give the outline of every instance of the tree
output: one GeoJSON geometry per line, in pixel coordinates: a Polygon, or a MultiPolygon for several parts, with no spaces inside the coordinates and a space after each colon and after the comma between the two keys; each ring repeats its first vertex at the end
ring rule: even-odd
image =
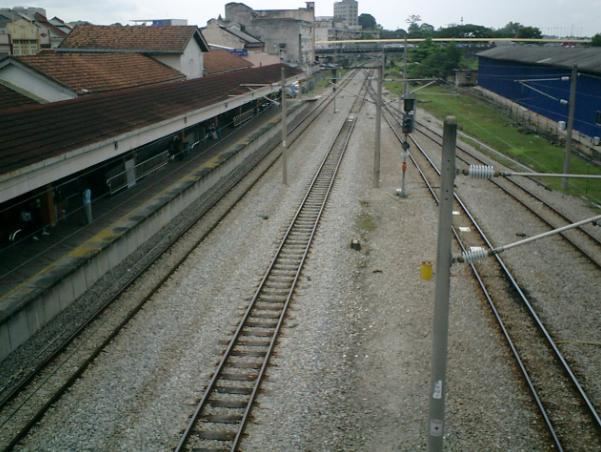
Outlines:
{"type": "Polygon", "coordinates": [[[521,23],[515,22],[509,22],[508,24],[501,28],[496,31],[497,37],[504,38],[515,38],[522,27],[521,23]]]}
{"type": "Polygon", "coordinates": [[[411,61],[416,63],[420,63],[429,55],[434,52],[435,45],[431,39],[427,39],[424,41],[419,43],[411,52],[411,61]]]}
{"type": "Polygon", "coordinates": [[[418,23],[411,23],[408,28],[408,31],[409,37],[418,37],[420,34],[420,27],[418,23]]]}
{"type": "Polygon", "coordinates": [[[418,15],[411,15],[406,19],[406,23],[409,24],[407,31],[409,37],[418,37],[420,33],[420,29],[419,22],[421,22],[421,17],[418,15]]]}
{"type": "Polygon", "coordinates": [[[433,43],[431,39],[427,39],[411,51],[411,65],[409,71],[409,76],[413,78],[420,78],[431,77],[444,78],[452,74],[454,70],[460,67],[462,54],[460,49],[454,44],[442,45],[433,43]]]}
{"type": "Polygon", "coordinates": [[[597,47],[601,47],[601,33],[596,33],[592,38],[591,45],[597,47]]]}
{"type": "Polygon", "coordinates": [[[540,29],[536,27],[528,26],[523,26],[518,32],[516,37],[518,38],[529,39],[538,39],[542,38],[542,33],[540,29]]]}
{"type": "Polygon", "coordinates": [[[441,28],[436,32],[437,37],[444,38],[474,38],[489,37],[493,36],[493,29],[483,26],[471,24],[466,24],[464,25],[453,25],[445,28],[441,28]]]}
{"type": "Polygon", "coordinates": [[[422,23],[419,28],[420,33],[421,37],[431,37],[433,36],[435,32],[435,27],[427,23],[422,23]]]}
{"type": "Polygon", "coordinates": [[[535,38],[542,38],[542,33],[540,29],[536,27],[529,26],[525,26],[517,22],[510,22],[502,28],[497,30],[495,34],[496,37],[505,38],[524,38],[528,39],[535,38]]]}
{"type": "Polygon", "coordinates": [[[361,25],[364,30],[372,30],[376,29],[377,25],[376,19],[371,14],[361,13],[363,14],[359,15],[358,20],[359,25],[361,25]]]}
{"type": "Polygon", "coordinates": [[[380,38],[385,39],[400,39],[404,38],[406,34],[405,30],[398,28],[400,29],[394,30],[396,31],[382,29],[380,33],[380,38]]]}
{"type": "Polygon", "coordinates": [[[414,22],[409,25],[408,30],[409,37],[414,38],[430,38],[434,36],[435,32],[435,28],[431,25],[427,23],[418,24],[417,22],[414,22]]]}

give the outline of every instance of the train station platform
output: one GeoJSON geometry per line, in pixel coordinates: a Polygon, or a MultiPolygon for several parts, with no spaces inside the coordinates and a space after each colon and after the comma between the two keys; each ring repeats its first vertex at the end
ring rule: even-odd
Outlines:
{"type": "MultiPolygon", "coordinates": [[[[135,186],[94,203],[92,223],[87,224],[84,210],[45,232],[0,250],[0,360],[3,359],[92,286],[110,270],[115,268],[144,243],[150,240],[194,202],[216,190],[226,190],[233,176],[241,179],[244,175],[243,166],[249,168],[279,143],[279,127],[280,117],[278,108],[270,108],[239,127],[232,129],[220,139],[202,144],[179,160],[171,160],[160,170],[138,182],[135,186]]],[[[295,104],[289,110],[289,124],[296,123],[307,105],[295,104]]]]}

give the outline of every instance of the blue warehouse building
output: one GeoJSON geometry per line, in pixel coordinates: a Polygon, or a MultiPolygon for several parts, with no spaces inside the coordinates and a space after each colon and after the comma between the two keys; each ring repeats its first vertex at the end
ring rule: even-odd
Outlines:
{"type": "Polygon", "coordinates": [[[577,48],[522,46],[500,46],[495,48],[479,53],[479,66],[478,83],[482,87],[521,105],[526,108],[555,121],[567,121],[571,68],[577,64],[578,71],[576,105],[574,128],[581,133],[592,138],[601,136],[601,48],[577,48]]]}

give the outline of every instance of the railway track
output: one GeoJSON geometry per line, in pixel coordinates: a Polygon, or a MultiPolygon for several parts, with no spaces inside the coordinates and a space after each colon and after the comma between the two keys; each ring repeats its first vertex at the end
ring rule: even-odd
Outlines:
{"type": "MultiPolygon", "coordinates": [[[[470,264],[470,268],[476,279],[515,361],[518,370],[541,416],[553,447],[557,450],[589,450],[601,448],[601,419],[593,401],[563,355],[522,288],[503,260],[498,255],[493,259],[488,259],[476,265],[470,264]]],[[[453,233],[462,251],[468,250],[470,246],[494,247],[461,198],[455,193],[455,209],[461,213],[458,227],[467,226],[477,231],[477,237],[471,237],[468,246],[456,226],[453,233]]],[[[436,165],[417,141],[413,141],[418,152],[411,153],[409,157],[437,204],[438,197],[434,187],[439,185],[440,174],[436,165]]],[[[398,140],[402,141],[395,116],[386,107],[384,117],[398,140]]]]}
{"type": "MultiPolygon", "coordinates": [[[[578,221],[569,217],[541,197],[512,178],[494,178],[489,181],[497,188],[525,208],[552,230],[578,221]]],[[[596,269],[601,270],[601,241],[590,231],[595,226],[585,225],[578,228],[560,234],[566,242],[570,244],[575,250],[589,261],[596,269]]],[[[457,159],[467,166],[474,164],[491,165],[492,162],[483,159],[459,144],[457,148],[457,159]]],[[[417,123],[416,131],[429,140],[442,148],[442,137],[438,132],[421,123],[417,123]]]]}
{"type": "Polygon", "coordinates": [[[356,117],[362,106],[367,90],[367,77],[360,92],[327,155],[322,162],[283,237],[271,262],[260,283],[206,388],[202,398],[194,410],[175,450],[238,450],[241,438],[270,360],[314,237],[333,186],[340,165],[355,127],[356,117]]]}
{"type": "MultiPolygon", "coordinates": [[[[143,307],[165,282],[181,265],[212,229],[208,230],[199,239],[195,240],[179,258],[173,267],[157,280],[145,296],[133,306],[129,306],[126,313],[108,327],[102,316],[107,314],[114,301],[126,292],[135,282],[140,275],[154,264],[155,260],[148,262],[140,272],[110,300],[104,304],[74,331],[66,337],[50,345],[53,349],[40,361],[28,369],[22,369],[13,382],[5,385],[0,393],[0,450],[12,450],[42,418],[48,410],[77,380],[95,359],[143,307]],[[101,330],[99,336],[91,339],[85,335],[99,334],[95,330],[101,330]]],[[[330,94],[321,101],[293,126],[289,132],[288,146],[291,146],[326,109],[335,97],[330,94]]],[[[349,84],[354,72],[340,84],[342,89],[349,84]]],[[[216,224],[227,215],[236,204],[236,201],[220,217],[216,224]]],[[[187,227],[179,237],[183,236],[196,225],[197,220],[187,227]]],[[[257,179],[276,163],[276,159],[262,171],[257,179]]],[[[171,247],[178,240],[172,240],[171,247]]],[[[167,250],[161,250],[161,254],[167,250]]]]}

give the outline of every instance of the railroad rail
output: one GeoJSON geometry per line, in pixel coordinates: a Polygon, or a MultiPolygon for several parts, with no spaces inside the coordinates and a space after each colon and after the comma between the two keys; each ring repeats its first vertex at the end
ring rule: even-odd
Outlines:
{"type": "MultiPolygon", "coordinates": [[[[555,229],[576,222],[572,219],[538,195],[511,178],[494,178],[490,180],[492,184],[525,208],[551,229],[555,229]]],[[[561,237],[598,269],[601,269],[601,241],[587,229],[595,226],[586,225],[573,230],[560,233],[561,237]]],[[[457,144],[457,159],[467,166],[474,163],[488,165],[492,162],[483,159],[463,146],[457,144]]],[[[417,122],[416,131],[439,146],[442,146],[442,138],[441,134],[422,123],[417,122]]]]}
{"type": "Polygon", "coordinates": [[[359,94],[328,153],[317,170],[308,189],[286,231],[269,266],[260,283],[206,388],[203,396],[189,420],[175,451],[217,449],[238,450],[243,432],[266,371],[312,243],[356,123],[356,114],[360,109],[366,92],[362,86],[363,97],[359,94]]]}
{"type": "MultiPolygon", "coordinates": [[[[77,343],[85,332],[111,307],[112,303],[127,291],[141,275],[153,265],[155,260],[150,261],[122,288],[69,335],[61,340],[47,356],[29,369],[23,369],[17,379],[11,384],[5,386],[0,394],[0,433],[0,450],[12,450],[42,418],[51,406],[70,388],[107,346],[136,315],[148,301],[180,266],[209,233],[211,228],[192,244],[169,271],[156,281],[146,295],[121,318],[117,325],[91,347],[80,347],[77,343]]],[[[289,130],[288,147],[299,139],[311,124],[323,113],[340,91],[327,95],[289,130]]],[[[168,246],[172,246],[197,224],[198,220],[193,222],[176,238],[168,246]]],[[[219,224],[237,203],[233,203],[214,224],[219,224]]],[[[353,74],[360,71],[354,71],[340,84],[342,88],[352,81],[353,74]]],[[[277,161],[276,159],[262,171],[261,175],[267,172],[277,161]]]]}
{"type": "MultiPolygon", "coordinates": [[[[476,265],[470,264],[471,269],[515,360],[517,366],[543,420],[553,446],[558,450],[564,450],[564,446],[570,448],[601,448],[601,439],[599,435],[601,420],[594,404],[573,370],[564,357],[515,277],[500,256],[496,255],[494,260],[490,259],[476,265]],[[507,295],[506,283],[513,291],[519,303],[507,295]],[[524,311],[532,321],[524,324],[524,311]],[[497,284],[501,279],[505,284],[497,284]]],[[[410,159],[437,204],[438,198],[432,182],[440,178],[440,170],[417,141],[412,140],[419,153],[410,153],[410,159]]],[[[455,193],[455,204],[478,233],[483,247],[493,246],[462,199],[455,193]]],[[[384,117],[399,142],[403,141],[397,129],[398,121],[386,106],[384,117]]],[[[453,234],[463,252],[469,247],[454,227],[453,234]]]]}

